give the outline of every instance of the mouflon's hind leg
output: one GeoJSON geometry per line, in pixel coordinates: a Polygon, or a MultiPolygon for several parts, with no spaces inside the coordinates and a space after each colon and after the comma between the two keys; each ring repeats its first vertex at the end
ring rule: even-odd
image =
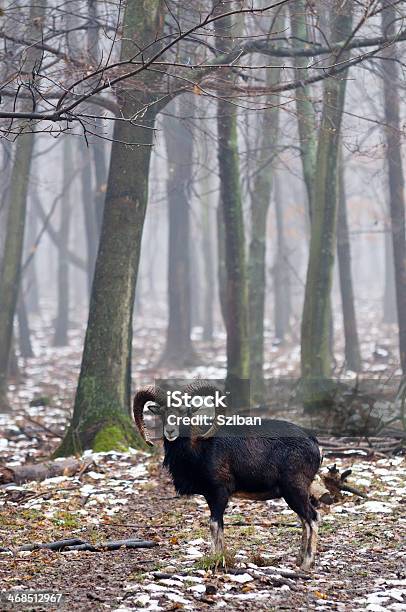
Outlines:
{"type": "Polygon", "coordinates": [[[301,546],[301,547],[296,560],[296,564],[299,566],[302,564],[305,558],[306,551],[307,547],[307,531],[305,521],[300,517],[299,517],[302,525],[301,546]]]}
{"type": "Polygon", "coordinates": [[[212,541],[212,552],[215,554],[224,554],[224,528],[223,515],[228,502],[228,496],[226,492],[222,491],[216,491],[214,494],[206,498],[210,511],[210,529],[212,541]]]}
{"type": "Polygon", "coordinates": [[[309,530],[309,535],[308,539],[306,552],[302,563],[300,567],[305,570],[309,569],[314,565],[318,539],[318,532],[320,520],[320,516],[318,512],[314,510],[316,517],[310,521],[309,530]]]}
{"type": "Polygon", "coordinates": [[[290,485],[283,491],[283,496],[289,507],[297,513],[302,523],[302,537],[301,550],[297,560],[302,570],[307,571],[314,565],[317,544],[319,515],[311,503],[308,492],[303,487],[290,485]]]}

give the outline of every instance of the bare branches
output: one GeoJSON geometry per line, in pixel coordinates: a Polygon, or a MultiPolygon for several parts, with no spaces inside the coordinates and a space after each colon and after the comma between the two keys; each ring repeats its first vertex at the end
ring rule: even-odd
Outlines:
{"type": "MultiPolygon", "coordinates": [[[[10,70],[0,90],[0,109],[3,99],[14,99],[11,107],[0,110],[0,119],[18,120],[45,124],[44,131],[62,131],[73,122],[83,125],[87,122],[105,118],[111,114],[118,120],[137,123],[137,114],[127,118],[120,111],[120,92],[124,88],[139,97],[148,95],[149,99],[155,98],[162,106],[175,95],[187,90],[203,94],[214,91],[214,95],[221,96],[224,83],[234,91],[226,91],[227,96],[259,96],[269,93],[287,92],[332,77],[349,68],[374,57],[385,47],[406,41],[406,29],[400,29],[395,35],[359,36],[360,31],[374,14],[365,10],[358,24],[347,41],[331,44],[321,44],[314,40],[298,41],[294,36],[266,35],[256,38],[241,36],[236,46],[226,53],[220,53],[206,40],[213,34],[211,29],[215,22],[237,15],[250,16],[256,19],[266,19],[270,11],[285,4],[289,0],[280,0],[261,8],[240,8],[219,14],[209,10],[187,28],[177,22],[171,30],[164,30],[162,36],[150,41],[144,48],[138,48],[133,40],[135,55],[124,61],[117,60],[121,26],[119,10],[114,27],[111,20],[103,24],[99,18],[96,24],[83,15],[83,24],[78,29],[99,28],[105,33],[105,42],[110,40],[108,49],[102,47],[99,66],[91,65],[84,49],[82,57],[72,52],[66,42],[66,31],[49,32],[40,40],[30,41],[5,29],[0,31],[0,37],[6,42],[26,48],[32,45],[43,52],[43,59],[54,59],[37,71],[36,78],[26,83],[20,66],[15,66],[15,74],[10,70]],[[254,54],[284,60],[301,58],[314,60],[304,67],[305,79],[286,80],[286,74],[295,67],[285,64],[282,68],[282,81],[271,89],[250,84],[253,70],[273,69],[273,65],[245,66],[244,57],[254,54]],[[228,69],[234,70],[240,78],[232,82],[211,77],[228,69]],[[192,45],[193,54],[187,53],[185,61],[180,61],[177,49],[186,42],[192,45]],[[33,108],[16,110],[17,100],[30,98],[34,99],[33,108]],[[341,52],[359,50],[357,56],[340,60],[341,52]],[[64,38],[56,44],[49,44],[59,34],[64,38]],[[140,74],[148,72],[148,85],[140,74]],[[99,115],[94,112],[94,106],[104,110],[99,115]],[[91,113],[84,107],[87,103],[92,105],[91,113]],[[326,65],[320,63],[321,58],[328,58],[326,65]]],[[[13,122],[1,131],[6,135],[13,134],[13,122]]],[[[141,103],[139,111],[140,117],[146,111],[141,103]]],[[[172,11],[165,15],[173,21],[172,11]]],[[[162,19],[167,8],[162,7],[162,19]]]]}

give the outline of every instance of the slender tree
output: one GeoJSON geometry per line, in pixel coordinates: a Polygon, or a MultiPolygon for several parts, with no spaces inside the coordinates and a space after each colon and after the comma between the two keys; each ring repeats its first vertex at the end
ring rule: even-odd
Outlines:
{"type": "Polygon", "coordinates": [[[34,354],[32,346],[31,339],[28,316],[27,311],[24,295],[20,291],[17,308],[18,328],[19,349],[21,357],[26,358],[30,358],[34,357],[34,354]]]}
{"type": "Polygon", "coordinates": [[[345,187],[344,166],[342,155],[342,147],[341,145],[339,158],[338,177],[338,210],[337,233],[337,255],[341,293],[345,342],[345,361],[347,368],[358,373],[361,369],[361,357],[358,336],[351,268],[351,249],[347,216],[347,207],[345,187]]]}
{"type": "Polygon", "coordinates": [[[193,160],[193,138],[190,130],[182,117],[190,115],[190,100],[185,96],[181,96],[171,103],[164,121],[164,128],[168,165],[167,191],[169,240],[168,259],[168,306],[169,314],[165,348],[159,364],[174,367],[186,367],[196,364],[198,360],[191,339],[191,276],[190,207],[193,160]]]}
{"type": "MultiPolygon", "coordinates": [[[[390,324],[397,324],[397,318],[396,293],[395,285],[394,268],[393,249],[390,220],[385,230],[385,240],[384,244],[385,252],[385,279],[383,303],[383,322],[390,324]]],[[[390,211],[389,213],[389,220],[390,218],[390,211]]]]}
{"type": "MultiPolygon", "coordinates": [[[[331,314],[330,301],[334,261],[335,257],[338,198],[338,159],[342,116],[344,107],[346,84],[346,73],[340,77],[325,79],[323,94],[323,108],[317,152],[317,172],[315,178],[312,207],[311,232],[310,248],[302,320],[301,353],[302,374],[305,378],[319,380],[327,379],[331,373],[331,358],[329,341],[331,314]]],[[[331,37],[332,43],[348,40],[351,33],[352,17],[351,19],[352,0],[340,1],[336,0],[332,10],[331,37]]],[[[348,53],[344,48],[332,55],[333,63],[348,58],[348,53]]]]}
{"type": "MultiPolygon", "coordinates": [[[[211,206],[211,173],[210,168],[204,167],[200,181],[200,192],[202,231],[203,266],[204,276],[204,311],[203,334],[203,340],[210,343],[213,339],[214,327],[215,275],[215,270],[214,266],[215,262],[214,247],[215,249],[213,230],[215,226],[211,206]]],[[[207,135],[203,138],[202,155],[206,166],[209,157],[207,135]]]]}
{"type": "MultiPolygon", "coordinates": [[[[311,219],[312,213],[313,187],[316,173],[317,155],[317,135],[315,111],[313,105],[310,85],[304,84],[296,91],[296,105],[298,128],[301,151],[301,157],[303,176],[307,195],[309,219],[311,219]]],[[[294,48],[301,47],[304,41],[309,41],[308,26],[306,20],[307,10],[307,3],[303,0],[295,0],[295,2],[289,2],[288,5],[290,12],[290,26],[293,39],[292,44],[294,48]]],[[[296,69],[296,77],[304,83],[308,77],[308,70],[306,69],[308,60],[304,57],[296,56],[294,61],[296,69]]]]}
{"type": "MultiPolygon", "coordinates": [[[[229,388],[233,389],[241,381],[249,379],[248,297],[247,276],[245,253],[245,245],[244,224],[240,184],[240,176],[237,131],[237,118],[236,107],[222,96],[217,102],[218,157],[220,182],[220,200],[224,226],[225,280],[225,321],[227,336],[227,379],[229,388]]],[[[220,51],[227,51],[232,45],[230,34],[232,27],[231,17],[227,16],[214,23],[217,46],[221,45],[220,51]]],[[[215,0],[213,5],[215,14],[221,7],[215,0]]],[[[241,403],[247,401],[248,397],[240,397],[241,403]]],[[[226,79],[231,78],[226,74],[226,79]]]]}
{"type": "MultiPolygon", "coordinates": [[[[399,68],[396,47],[388,47],[382,51],[386,59],[383,68],[385,129],[387,148],[387,159],[391,229],[391,234],[393,250],[399,341],[400,360],[403,373],[406,374],[406,250],[405,217],[404,174],[402,163],[400,106],[399,93],[399,68]]],[[[394,39],[396,38],[397,3],[391,0],[382,0],[382,29],[384,33],[394,39]]]]}
{"type": "MultiPolygon", "coordinates": [[[[266,251],[267,221],[273,183],[273,165],[277,152],[280,95],[269,95],[266,99],[266,109],[262,114],[259,130],[260,135],[259,146],[259,152],[252,187],[252,195],[250,207],[251,231],[251,236],[249,248],[249,303],[250,325],[250,358],[251,394],[253,401],[259,403],[264,400],[265,388],[263,374],[264,346],[264,320],[266,285],[266,251]]],[[[279,82],[281,68],[277,67],[267,71],[267,87],[272,90],[273,86],[279,82]]],[[[280,16],[275,22],[273,27],[279,31],[283,31],[283,21],[280,16]]]]}
{"type": "Polygon", "coordinates": [[[63,143],[63,164],[64,182],[60,224],[58,235],[58,261],[57,284],[57,300],[58,308],[55,323],[54,346],[66,346],[68,343],[70,287],[69,278],[69,270],[70,268],[68,255],[69,249],[69,241],[71,220],[72,194],[73,158],[72,143],[69,136],[65,135],[63,143]]]}
{"type": "Polygon", "coordinates": [[[97,253],[99,234],[98,220],[96,212],[94,189],[92,183],[92,171],[95,164],[90,149],[82,144],[80,147],[80,152],[82,159],[82,163],[83,167],[81,179],[83,212],[86,237],[87,261],[87,279],[89,294],[91,290],[97,253]]]}
{"type": "MultiPolygon", "coordinates": [[[[34,142],[33,126],[21,124],[21,133],[15,145],[14,160],[8,195],[9,199],[4,250],[4,255],[1,263],[0,278],[0,411],[8,409],[7,392],[7,378],[13,331],[13,325],[20,285],[21,263],[23,248],[27,201],[27,193],[34,142]]],[[[30,46],[27,51],[22,76],[26,81],[28,86],[32,85],[42,61],[42,51],[34,46],[30,46]]],[[[28,39],[36,40],[41,39],[41,29],[42,19],[45,9],[45,1],[40,5],[32,4],[30,10],[30,17],[27,32],[28,39]]],[[[22,101],[21,108],[23,112],[32,108],[32,99],[22,101]]]]}
{"type": "Polygon", "coordinates": [[[285,335],[289,328],[291,310],[290,279],[288,263],[288,248],[285,235],[284,210],[281,191],[280,179],[277,172],[274,177],[274,192],[275,214],[277,240],[275,261],[273,267],[273,278],[274,286],[273,290],[274,300],[274,318],[275,336],[283,342],[285,335]]]}

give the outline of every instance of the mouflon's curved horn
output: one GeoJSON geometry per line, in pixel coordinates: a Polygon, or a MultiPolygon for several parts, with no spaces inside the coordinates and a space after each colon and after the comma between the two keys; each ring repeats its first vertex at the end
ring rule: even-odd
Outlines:
{"type": "Polygon", "coordinates": [[[147,402],[153,402],[162,407],[165,405],[165,393],[158,387],[154,386],[150,386],[139,390],[135,395],[133,403],[133,414],[135,423],[143,440],[150,446],[154,445],[147,437],[145,432],[144,413],[144,407],[147,402]]]}

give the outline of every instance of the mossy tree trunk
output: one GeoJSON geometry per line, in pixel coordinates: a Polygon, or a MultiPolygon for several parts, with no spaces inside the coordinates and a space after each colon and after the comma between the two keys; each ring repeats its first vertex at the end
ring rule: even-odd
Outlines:
{"type": "MultiPolygon", "coordinates": [[[[346,81],[346,72],[340,77],[325,79],[323,93],[323,109],[318,143],[316,171],[313,194],[310,247],[302,321],[301,340],[301,358],[302,376],[306,379],[321,380],[329,378],[331,374],[330,328],[331,312],[330,308],[332,280],[336,246],[336,236],[338,200],[338,159],[341,125],[345,99],[346,81]]],[[[351,32],[351,0],[340,2],[336,1],[333,8],[331,31],[331,42],[346,41],[351,32]]],[[[348,56],[346,50],[332,56],[333,64],[338,60],[343,60],[348,56]]]]}
{"type": "Polygon", "coordinates": [[[342,305],[345,342],[345,359],[346,367],[355,372],[361,371],[361,359],[358,335],[351,268],[351,249],[347,216],[347,207],[345,185],[344,164],[341,147],[340,148],[339,163],[338,174],[339,172],[338,185],[339,194],[338,199],[337,245],[337,254],[342,305]]]}
{"type": "MultiPolygon", "coordinates": [[[[244,224],[240,183],[240,175],[237,132],[237,120],[236,107],[221,96],[217,102],[218,157],[220,184],[220,202],[224,227],[225,284],[224,299],[227,340],[227,384],[230,390],[235,389],[240,381],[250,379],[248,319],[248,294],[245,246],[244,224]]],[[[216,47],[222,52],[226,51],[232,44],[230,33],[232,25],[230,16],[215,22],[216,47]]],[[[225,10],[214,1],[214,11],[225,10]]],[[[249,399],[246,397],[239,397],[242,404],[249,399]]]]}
{"type": "Polygon", "coordinates": [[[168,244],[168,323],[165,348],[159,364],[173,367],[187,367],[196,364],[198,360],[191,341],[191,254],[190,231],[190,207],[193,161],[193,137],[183,117],[190,114],[190,100],[184,95],[171,103],[170,110],[164,121],[164,130],[168,164],[167,190],[169,239],[168,244]]]}
{"type": "MultiPolygon", "coordinates": [[[[260,126],[259,156],[256,162],[257,166],[252,189],[253,197],[250,205],[251,235],[249,249],[249,264],[248,268],[249,280],[250,354],[251,398],[256,403],[261,403],[264,399],[265,389],[263,373],[264,351],[264,320],[266,285],[266,242],[268,213],[271,197],[273,181],[273,158],[276,154],[276,147],[278,135],[280,95],[269,95],[266,101],[267,109],[262,112],[262,120],[260,126]]],[[[267,71],[267,84],[269,88],[279,82],[280,67],[267,71]]],[[[273,26],[277,29],[283,29],[283,23],[280,17],[273,26]]]]}
{"type": "MultiPolygon", "coordinates": [[[[82,361],[72,420],[56,455],[69,455],[87,448],[96,450],[123,449],[139,440],[129,416],[131,381],[131,356],[133,308],[143,226],[147,204],[149,167],[156,115],[159,109],[155,98],[151,95],[122,90],[119,94],[124,118],[137,116],[136,125],[121,120],[115,124],[111,159],[101,234],[90,303],[89,316],[82,361]]],[[[133,2],[127,4],[124,19],[124,30],[121,58],[126,59],[136,54],[140,46],[145,47],[159,36],[163,21],[160,0],[151,0],[147,3],[133,2]]],[[[143,79],[146,92],[155,75],[143,72],[143,79]]],[[[144,52],[144,58],[148,58],[157,48],[151,44],[144,52]]]]}
{"type": "MultiPolygon", "coordinates": [[[[405,218],[404,175],[402,164],[401,137],[402,130],[400,113],[399,82],[400,76],[396,50],[392,45],[382,51],[386,59],[383,66],[385,128],[387,147],[387,160],[392,244],[393,248],[396,297],[399,337],[399,346],[400,360],[403,373],[406,374],[406,251],[405,218]]],[[[396,38],[398,12],[392,0],[382,0],[382,29],[385,36],[396,38]]]]}
{"type": "MultiPolygon", "coordinates": [[[[27,203],[27,195],[34,142],[34,136],[31,125],[26,127],[22,124],[21,133],[16,142],[13,166],[8,194],[8,206],[4,250],[0,272],[0,411],[8,409],[7,390],[7,378],[13,331],[13,324],[20,287],[21,270],[27,203]]],[[[28,39],[40,39],[42,19],[45,9],[45,2],[41,6],[33,4],[30,9],[29,22],[26,35],[28,39]]],[[[33,80],[35,71],[39,69],[42,59],[41,50],[32,46],[27,50],[22,78],[28,81],[33,80]]],[[[32,109],[32,99],[21,102],[20,110],[24,112],[32,109]]]]}

